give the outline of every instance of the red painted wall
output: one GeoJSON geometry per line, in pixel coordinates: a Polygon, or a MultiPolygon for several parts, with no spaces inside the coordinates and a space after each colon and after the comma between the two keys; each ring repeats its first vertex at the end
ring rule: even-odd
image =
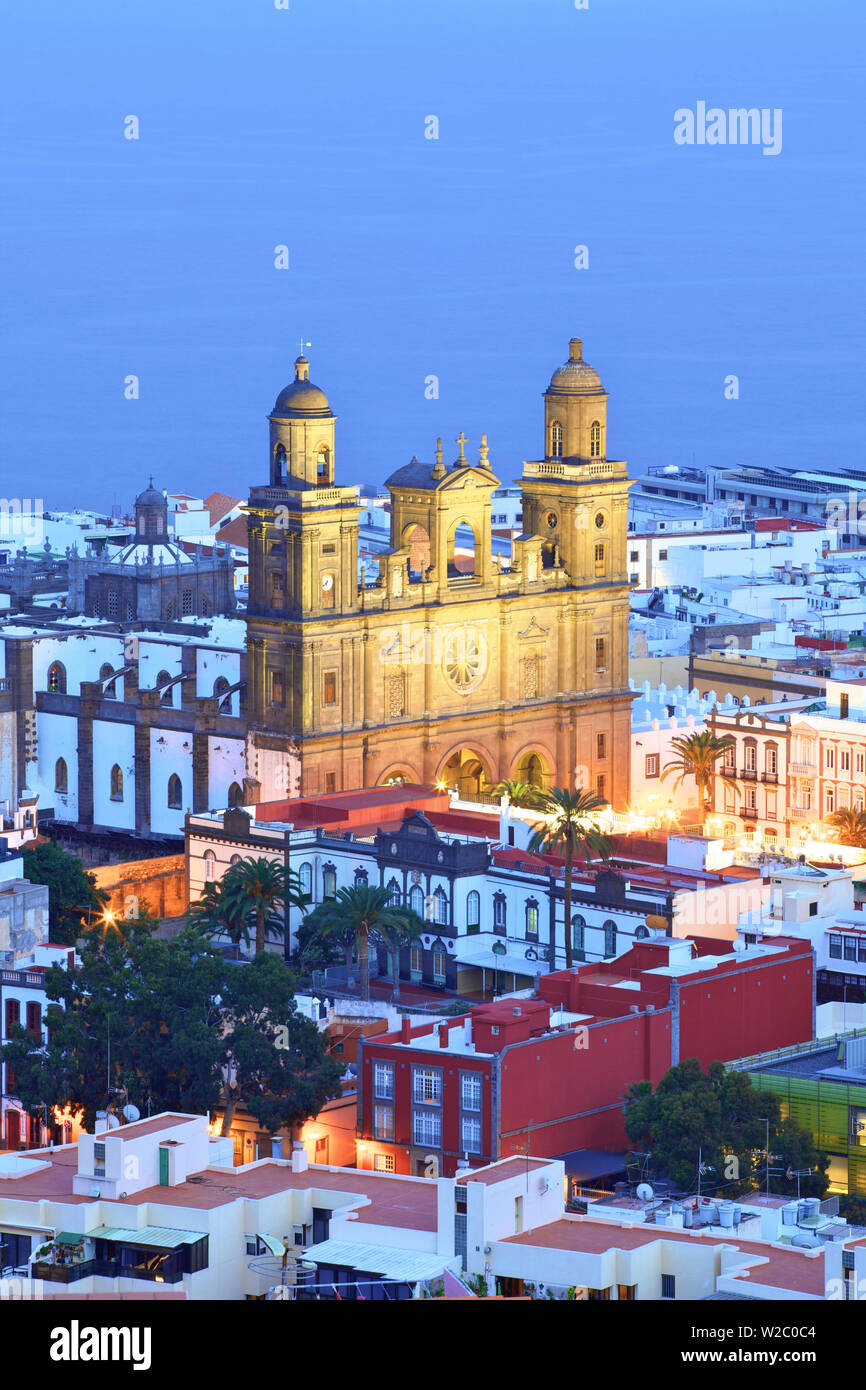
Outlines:
{"type": "Polygon", "coordinates": [[[792,942],[784,956],[749,962],[748,957],[728,972],[723,966],[710,974],[680,980],[680,1060],[696,1056],[705,1067],[713,1060],[725,1061],[809,1040],[812,1035],[813,958],[807,942],[792,942]]]}

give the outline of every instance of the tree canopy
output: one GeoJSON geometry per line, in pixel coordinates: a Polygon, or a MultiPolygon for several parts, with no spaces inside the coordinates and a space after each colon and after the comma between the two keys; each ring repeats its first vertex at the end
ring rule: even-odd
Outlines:
{"type": "Polygon", "coordinates": [[[699,1156],[707,1170],[701,1177],[701,1191],[735,1198],[764,1185],[768,1122],[771,1176],[771,1191],[786,1196],[797,1195],[797,1177],[786,1177],[787,1170],[814,1168],[812,1176],[800,1176],[800,1194],[822,1197],[827,1190],[829,1159],[818,1151],[810,1134],[789,1119],[782,1119],[780,1101],[773,1092],[755,1090],[746,1072],[727,1070],[721,1062],[713,1062],[706,1073],[697,1059],[691,1057],[670,1069],[654,1089],[646,1080],[631,1086],[626,1096],[625,1123],[628,1136],[639,1150],[650,1153],[649,1170],[654,1176],[668,1178],[681,1193],[696,1192],[699,1156]]]}
{"type": "Polygon", "coordinates": [[[79,859],[58,847],[53,841],[45,840],[30,848],[25,846],[23,850],[23,875],[30,883],[46,885],[49,890],[49,938],[52,943],[63,946],[73,946],[82,932],[82,920],[86,921],[91,912],[102,911],[109,895],[97,888],[95,877],[84,869],[79,859]]]}
{"type": "Polygon", "coordinates": [[[227,1105],[227,1131],[236,1108],[242,1104],[270,1131],[300,1123],[338,1092],[342,1067],[326,1054],[324,1041],[314,1024],[296,1013],[293,976],[279,956],[264,954],[248,964],[228,963],[190,927],[169,942],[153,936],[153,921],[143,919],[118,924],[123,930],[87,932],[81,950],[81,968],[73,972],[54,966],[47,973],[49,1043],[42,1045],[18,1026],[1,1053],[15,1075],[15,1091],[27,1111],[37,1116],[44,1104],[80,1111],[85,1127],[92,1130],[97,1111],[119,1090],[141,1109],[202,1113],[227,1105]]]}

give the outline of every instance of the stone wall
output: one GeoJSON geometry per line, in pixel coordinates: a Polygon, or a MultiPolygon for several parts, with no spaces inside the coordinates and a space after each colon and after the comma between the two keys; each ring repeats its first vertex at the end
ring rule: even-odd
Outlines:
{"type": "Polygon", "coordinates": [[[110,894],[107,906],[115,913],[132,916],[140,908],[161,919],[181,916],[187,908],[184,854],[156,858],[131,861],[97,867],[92,870],[98,888],[110,894]]]}

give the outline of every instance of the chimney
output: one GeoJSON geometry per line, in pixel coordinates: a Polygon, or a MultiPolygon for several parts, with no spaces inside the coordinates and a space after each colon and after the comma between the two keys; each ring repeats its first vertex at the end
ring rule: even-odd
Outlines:
{"type": "Polygon", "coordinates": [[[408,1045],[411,1041],[411,1022],[409,1018],[403,1018],[401,1021],[401,1043],[408,1045]]]}
{"type": "Polygon", "coordinates": [[[282,1160],[283,1156],[283,1148],[282,1139],[278,1137],[272,1137],[271,1143],[272,1151],[272,1158],[278,1160],[282,1160]]]}
{"type": "Polygon", "coordinates": [[[306,1150],[303,1144],[300,1140],[295,1140],[293,1144],[293,1148],[291,1159],[292,1171],[295,1173],[302,1173],[307,1171],[309,1166],[306,1150]]]}
{"type": "Polygon", "coordinates": [[[522,1009],[519,1005],[515,1005],[512,1010],[512,1017],[522,1017],[522,1009]]]}
{"type": "Polygon", "coordinates": [[[449,1044],[449,1025],[446,1023],[441,1023],[438,1025],[439,1037],[439,1045],[443,1048],[447,1048],[449,1044]]]}

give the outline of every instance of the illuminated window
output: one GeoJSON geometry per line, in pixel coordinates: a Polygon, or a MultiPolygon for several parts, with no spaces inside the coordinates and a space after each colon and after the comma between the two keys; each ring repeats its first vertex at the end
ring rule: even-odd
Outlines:
{"type": "Polygon", "coordinates": [[[374,1138],[381,1140],[394,1140],[394,1112],[393,1107],[385,1105],[376,1105],[374,1109],[374,1138]]]}
{"type": "Polygon", "coordinates": [[[482,1099],[482,1080],[480,1074],[473,1072],[463,1072],[460,1077],[461,1089],[461,1105],[464,1110],[476,1112],[481,1111],[482,1099]]]}
{"type": "Polygon", "coordinates": [[[533,898],[526,902],[525,917],[526,933],[527,937],[538,937],[538,904],[533,898]]]}
{"type": "Polygon", "coordinates": [[[67,690],[66,671],[62,663],[58,661],[51,664],[48,671],[48,691],[51,693],[60,693],[65,694],[67,690]]]}
{"type": "Polygon", "coordinates": [[[376,1061],[373,1068],[374,1078],[374,1097],[379,1100],[394,1100],[394,1063],[376,1061]]]}
{"type": "Polygon", "coordinates": [[[413,1098],[414,1103],[435,1104],[441,1104],[442,1094],[442,1073],[440,1069],[430,1067],[416,1066],[412,1068],[413,1098]]]}
{"type": "Polygon", "coordinates": [[[395,1172],[395,1155],[388,1153],[379,1153],[374,1155],[374,1171],[385,1172],[395,1172]]]}
{"type": "Polygon", "coordinates": [[[215,853],[211,850],[206,850],[203,856],[204,861],[205,879],[208,881],[214,881],[216,873],[216,858],[215,853]]]}
{"type": "Polygon", "coordinates": [[[432,954],[432,965],[434,982],[440,984],[445,983],[446,977],[447,956],[443,950],[434,950],[432,954]]]}

